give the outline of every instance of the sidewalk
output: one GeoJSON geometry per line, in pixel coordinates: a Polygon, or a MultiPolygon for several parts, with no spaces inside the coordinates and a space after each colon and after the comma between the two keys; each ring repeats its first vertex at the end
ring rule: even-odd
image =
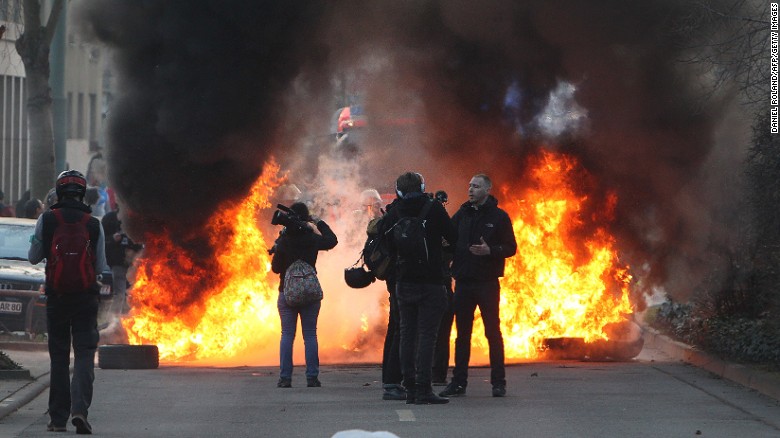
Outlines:
{"type": "MultiPolygon", "coordinates": [[[[645,348],[657,349],[674,360],[684,362],[706,370],[720,377],[724,378],[780,401],[780,373],[770,373],[748,366],[730,363],[712,357],[687,345],[674,341],[651,328],[644,327],[645,348]]],[[[49,359],[45,344],[26,345],[18,343],[10,344],[0,342],[0,349],[30,373],[30,379],[0,379],[0,420],[24,406],[49,387],[49,359]]]]}
{"type": "Polygon", "coordinates": [[[14,412],[28,403],[43,392],[49,385],[49,357],[45,343],[36,344],[30,343],[0,343],[0,349],[25,370],[29,371],[29,375],[11,379],[0,379],[0,420],[14,412]]]}

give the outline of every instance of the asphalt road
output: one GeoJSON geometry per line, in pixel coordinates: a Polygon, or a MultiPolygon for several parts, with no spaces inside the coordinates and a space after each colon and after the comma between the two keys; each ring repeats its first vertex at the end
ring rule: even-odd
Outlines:
{"type": "MultiPolygon", "coordinates": [[[[692,366],[671,359],[659,350],[646,348],[635,361],[621,363],[547,362],[508,366],[508,397],[490,397],[489,368],[473,368],[466,397],[453,398],[448,405],[420,406],[381,400],[380,368],[376,365],[354,366],[323,366],[321,374],[322,388],[306,388],[302,368],[296,366],[292,389],[276,389],[277,367],[199,368],[164,366],[156,370],[96,370],[95,395],[90,417],[96,436],[109,437],[328,437],[345,430],[387,431],[402,437],[780,437],[780,403],[776,400],[692,366]]],[[[0,437],[53,437],[45,431],[47,390],[21,409],[5,418],[0,425],[0,437]]],[[[76,433],[69,424],[68,435],[76,433]]]]}

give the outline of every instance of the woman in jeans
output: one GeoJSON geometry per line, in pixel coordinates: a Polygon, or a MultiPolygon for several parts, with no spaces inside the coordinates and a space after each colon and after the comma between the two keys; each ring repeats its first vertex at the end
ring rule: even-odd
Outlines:
{"type": "Polygon", "coordinates": [[[280,275],[279,297],[277,304],[280,316],[282,332],[280,346],[280,377],[277,386],[283,388],[291,387],[293,365],[292,356],[298,316],[300,315],[305,351],[307,387],[318,387],[322,384],[318,381],[319,367],[317,332],[317,321],[321,304],[320,301],[301,307],[292,307],[287,305],[283,295],[284,275],[288,267],[296,260],[301,260],[316,268],[317,255],[320,250],[329,250],[337,245],[337,237],[324,221],[312,218],[306,205],[298,202],[290,206],[293,216],[281,233],[274,246],[274,253],[272,261],[272,271],[280,275]]]}

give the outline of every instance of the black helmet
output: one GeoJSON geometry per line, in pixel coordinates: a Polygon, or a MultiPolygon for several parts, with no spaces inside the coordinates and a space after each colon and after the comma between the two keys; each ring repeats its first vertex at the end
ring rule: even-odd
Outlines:
{"type": "Polygon", "coordinates": [[[56,192],[57,196],[61,201],[65,195],[75,195],[83,199],[86,192],[86,180],[84,176],[81,172],[74,170],[68,170],[59,174],[56,183],[56,192]]]}
{"type": "Polygon", "coordinates": [[[375,276],[371,272],[367,271],[361,266],[359,267],[353,267],[345,269],[344,275],[346,284],[350,287],[358,289],[367,287],[375,281],[375,276]]]}

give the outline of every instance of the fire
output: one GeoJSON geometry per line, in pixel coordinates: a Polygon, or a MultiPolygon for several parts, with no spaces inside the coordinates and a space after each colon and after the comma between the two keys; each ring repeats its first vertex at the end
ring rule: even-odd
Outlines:
{"type": "MultiPolygon", "coordinates": [[[[557,337],[582,337],[587,342],[608,338],[602,330],[606,324],[625,321],[632,310],[629,300],[629,285],[631,277],[628,273],[628,266],[621,265],[614,247],[614,240],[603,226],[610,219],[617,199],[612,195],[608,196],[601,211],[604,217],[589,219],[602,223],[594,225],[580,214],[588,196],[577,192],[583,181],[575,181],[575,175],[582,175],[575,158],[543,151],[529,167],[530,177],[526,188],[513,192],[506,188],[502,205],[511,217],[518,246],[517,255],[507,260],[505,274],[501,281],[500,315],[507,359],[529,359],[538,357],[543,339],[557,337]],[[583,239],[582,229],[585,225],[596,230],[583,239]]],[[[487,352],[487,343],[482,336],[473,336],[472,342],[487,352]]],[[[480,326],[474,330],[475,335],[483,332],[480,326]]]]}
{"type": "MultiPolygon", "coordinates": [[[[501,319],[507,360],[538,358],[543,339],[555,337],[580,337],[590,342],[606,339],[605,325],[625,321],[631,314],[628,267],[619,261],[614,240],[606,229],[617,201],[613,195],[591,200],[582,188],[589,178],[573,157],[545,151],[533,159],[526,177],[502,188],[501,205],[511,216],[519,251],[506,262],[505,276],[501,280],[501,319]],[[585,218],[584,210],[601,212],[585,218]],[[599,209],[592,208],[593,203],[603,203],[599,209]]],[[[193,250],[176,247],[165,232],[158,236],[147,236],[144,258],[140,260],[132,293],[133,312],[122,323],[132,344],[157,344],[162,361],[219,362],[253,351],[252,363],[277,361],[280,323],[276,307],[278,277],[270,271],[269,242],[258,224],[257,210],[269,207],[269,196],[282,181],[278,164],[270,161],[245,199],[216,213],[204,231],[214,253],[210,266],[200,266],[189,257],[193,250]]],[[[341,251],[321,257],[318,267],[326,296],[320,316],[320,356],[322,361],[378,361],[381,357],[382,340],[387,321],[387,294],[381,281],[360,292],[346,288],[340,273],[358,250],[343,244],[341,232],[358,226],[341,220],[334,229],[339,237],[341,251]]],[[[480,318],[476,319],[473,339],[475,362],[487,357],[488,349],[480,318]]]]}
{"type": "Polygon", "coordinates": [[[279,326],[276,305],[278,279],[270,271],[270,259],[267,242],[258,227],[256,213],[258,209],[269,207],[268,196],[280,184],[278,164],[271,162],[265,166],[262,174],[245,200],[218,213],[209,224],[208,234],[216,251],[214,269],[207,270],[195,265],[181,248],[177,248],[163,237],[148,238],[145,258],[141,260],[133,290],[133,310],[131,317],[122,321],[131,344],[156,343],[162,360],[188,359],[193,360],[235,356],[247,348],[251,340],[278,339],[279,326]],[[209,287],[198,294],[204,299],[200,302],[185,302],[204,280],[208,280],[209,287]]]}

